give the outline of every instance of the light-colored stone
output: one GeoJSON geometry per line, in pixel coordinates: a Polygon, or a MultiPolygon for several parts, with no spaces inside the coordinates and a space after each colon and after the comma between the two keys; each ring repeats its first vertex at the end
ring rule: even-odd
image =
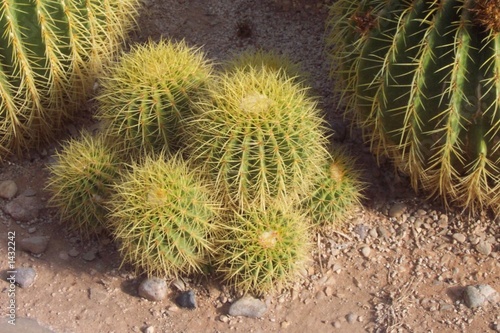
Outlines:
{"type": "Polygon", "coordinates": [[[153,277],[151,278],[146,278],[139,286],[138,292],[140,296],[151,301],[158,301],[162,300],[166,297],[167,291],[167,284],[165,280],[158,278],[153,277]]]}
{"type": "Polygon", "coordinates": [[[26,222],[30,221],[38,217],[39,212],[42,207],[42,205],[38,197],[33,197],[19,196],[14,199],[5,205],[4,211],[14,219],[19,221],[26,222]]]}
{"type": "Polygon", "coordinates": [[[480,307],[486,304],[487,302],[496,303],[500,301],[500,295],[495,289],[488,285],[482,284],[483,285],[467,286],[464,291],[464,296],[463,294],[465,304],[470,308],[475,308],[480,307]]]}
{"type": "Polygon", "coordinates": [[[453,239],[460,243],[464,243],[466,239],[466,236],[461,233],[456,233],[452,235],[453,239]]]}
{"type": "Polygon", "coordinates": [[[241,316],[253,318],[259,318],[263,316],[267,310],[266,304],[260,300],[248,295],[246,295],[236,301],[230,306],[229,311],[229,315],[234,316],[241,316]]]}
{"type": "MultiPolygon", "coordinates": [[[[34,269],[30,267],[20,267],[15,270],[14,277],[15,283],[21,287],[22,288],[27,288],[31,286],[35,281],[37,275],[34,269]]],[[[10,274],[6,277],[8,282],[12,282],[12,280],[8,280],[13,276],[9,273],[10,274]]]]}
{"type": "Polygon", "coordinates": [[[25,238],[21,240],[20,240],[19,244],[21,249],[25,251],[30,252],[33,254],[40,254],[46,251],[47,248],[49,243],[50,237],[48,236],[32,236],[34,237],[25,238]]]}
{"type": "Polygon", "coordinates": [[[491,254],[492,250],[492,245],[488,242],[484,241],[480,241],[475,247],[478,252],[486,256],[488,256],[491,254]]]}
{"type": "Polygon", "coordinates": [[[17,194],[18,188],[15,182],[11,180],[0,181],[0,198],[6,199],[9,200],[11,199],[17,194]]]}
{"type": "Polygon", "coordinates": [[[364,246],[361,250],[362,255],[366,258],[369,258],[371,253],[371,248],[368,246],[364,246]]]}

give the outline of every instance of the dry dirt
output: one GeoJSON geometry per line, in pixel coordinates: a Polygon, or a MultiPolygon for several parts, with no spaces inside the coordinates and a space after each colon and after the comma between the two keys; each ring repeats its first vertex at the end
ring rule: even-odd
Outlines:
{"type": "MultiPolygon", "coordinates": [[[[34,220],[21,223],[0,212],[0,269],[7,268],[7,233],[15,230],[17,242],[28,236],[50,235],[49,246],[43,254],[35,256],[17,249],[15,261],[18,267],[33,267],[38,274],[31,288],[16,288],[17,318],[30,317],[57,333],[124,332],[141,332],[152,325],[155,332],[492,332],[500,323],[499,304],[488,304],[473,311],[464,305],[462,293],[466,285],[487,284],[500,291],[500,239],[499,220],[487,215],[469,219],[458,211],[446,211],[436,202],[430,202],[412,192],[406,179],[396,174],[386,162],[379,168],[356,134],[349,136],[335,106],[324,47],[325,2],[303,0],[297,7],[285,1],[213,0],[143,0],[144,7],[138,20],[139,28],[131,35],[134,43],[163,38],[184,39],[192,45],[201,46],[210,58],[220,63],[234,54],[250,48],[272,49],[287,54],[295,61],[300,61],[310,77],[310,83],[328,120],[337,131],[335,139],[342,142],[358,157],[366,181],[370,184],[362,207],[350,217],[345,230],[318,232],[314,240],[317,245],[310,266],[290,289],[264,298],[268,305],[267,313],[260,319],[226,317],[229,306],[237,296],[225,288],[213,277],[186,279],[187,286],[195,291],[198,307],[192,311],[175,307],[176,288],[172,287],[169,296],[161,302],[151,302],[137,296],[137,288],[143,277],[135,275],[128,265],[120,267],[121,260],[114,244],[108,238],[83,242],[78,235],[69,233],[52,208],[43,208],[34,220]],[[493,250],[487,256],[475,250],[477,241],[489,241],[493,250]],[[389,211],[396,203],[404,203],[404,213],[390,218],[389,211]],[[452,237],[457,231],[465,235],[465,241],[459,242],[452,237]],[[97,254],[90,262],[82,257],[90,251],[97,254]],[[368,257],[362,254],[363,247],[371,248],[368,257]],[[80,254],[74,257],[68,255],[73,248],[80,254]]],[[[28,190],[45,204],[48,195],[44,190],[47,173],[45,166],[53,161],[52,155],[57,148],[57,143],[22,159],[13,159],[0,167],[0,180],[15,180],[21,194],[28,190]]],[[[8,283],[0,282],[0,318],[7,315],[8,283]]],[[[82,124],[74,124],[68,127],[68,136],[75,135],[82,124]]],[[[92,126],[92,120],[84,117],[83,126],[92,126]]],[[[0,209],[4,208],[8,201],[0,199],[0,209]]]]}

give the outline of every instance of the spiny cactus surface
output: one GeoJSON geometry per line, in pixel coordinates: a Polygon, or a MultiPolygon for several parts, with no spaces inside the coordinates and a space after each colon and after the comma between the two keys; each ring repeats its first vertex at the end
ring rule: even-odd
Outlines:
{"type": "Polygon", "coordinates": [[[178,156],[168,157],[162,153],[154,156],[146,155],[142,161],[132,165],[131,170],[124,175],[122,181],[115,186],[115,192],[109,204],[111,212],[110,219],[114,234],[119,243],[124,262],[129,262],[138,270],[145,272],[149,275],[164,276],[178,276],[202,271],[214,249],[213,243],[218,231],[220,206],[213,196],[213,192],[199,176],[198,172],[194,171],[178,156]]]}
{"type": "Polygon", "coordinates": [[[193,159],[199,162],[213,179],[228,204],[242,208],[255,204],[265,209],[267,201],[279,198],[293,197],[309,189],[313,176],[318,173],[327,153],[325,147],[326,137],[322,119],[314,101],[308,96],[305,88],[289,79],[283,79],[278,71],[252,68],[238,69],[222,74],[212,89],[208,99],[197,104],[200,110],[190,124],[190,153],[193,159]]]}
{"type": "Polygon", "coordinates": [[[303,206],[311,218],[314,225],[340,227],[344,224],[344,220],[356,207],[360,206],[361,194],[364,185],[360,177],[360,172],[356,169],[353,158],[349,156],[344,148],[332,147],[330,150],[330,156],[325,160],[322,171],[315,179],[312,191],[304,200],[303,206]]]}
{"type": "Polygon", "coordinates": [[[261,210],[257,207],[251,207],[241,214],[235,213],[233,220],[224,227],[224,231],[218,243],[216,267],[226,281],[237,290],[244,292],[251,292],[259,294],[278,290],[294,280],[299,272],[306,264],[309,256],[310,244],[308,228],[304,216],[296,211],[292,211],[281,203],[277,203],[267,210],[261,210]]]}
{"type": "Polygon", "coordinates": [[[53,136],[65,120],[71,119],[77,109],[87,98],[97,73],[101,70],[102,64],[108,61],[114,55],[131,24],[136,11],[138,0],[37,0],[2,0],[0,7],[0,158],[13,153],[18,153],[53,136]]]}
{"type": "Polygon", "coordinates": [[[448,203],[475,211],[490,207],[498,212],[500,202],[500,1],[476,0],[419,1],[341,0],[332,4],[329,25],[331,30],[329,41],[333,48],[333,72],[348,108],[353,111],[355,121],[361,127],[375,154],[390,156],[401,170],[409,174],[414,188],[422,188],[432,195],[439,195],[448,203]]]}
{"type": "Polygon", "coordinates": [[[212,67],[200,49],[189,47],[184,41],[176,42],[163,40],[135,47],[121,58],[110,70],[108,74],[101,80],[102,90],[97,98],[99,102],[99,111],[97,117],[105,122],[107,134],[115,142],[121,142],[126,149],[157,151],[164,149],[173,150],[181,146],[181,138],[185,120],[191,116],[193,111],[193,102],[206,93],[208,81],[212,78],[212,67]]]}
{"type": "Polygon", "coordinates": [[[62,150],[57,153],[57,161],[49,166],[50,174],[47,187],[52,194],[49,204],[57,208],[63,221],[69,224],[70,228],[87,237],[99,234],[104,231],[108,230],[106,200],[108,200],[111,193],[113,184],[119,180],[120,162],[115,152],[104,144],[104,138],[100,136],[95,137],[88,133],[84,133],[79,137],[65,143],[62,150]]]}

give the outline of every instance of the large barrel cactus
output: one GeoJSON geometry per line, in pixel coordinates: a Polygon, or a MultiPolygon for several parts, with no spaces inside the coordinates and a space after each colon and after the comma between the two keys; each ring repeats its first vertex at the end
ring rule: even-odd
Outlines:
{"type": "Polygon", "coordinates": [[[398,168],[409,174],[414,188],[424,188],[429,194],[441,196],[447,204],[468,208],[472,212],[486,208],[499,209],[500,202],[500,0],[461,1],[457,0],[423,1],[339,0],[332,5],[329,21],[330,33],[329,41],[333,47],[333,72],[349,109],[353,111],[355,122],[361,127],[375,154],[390,156],[398,168]]]}
{"type": "Polygon", "coordinates": [[[117,50],[127,29],[131,26],[138,0],[1,0],[0,8],[0,158],[11,153],[18,153],[33,144],[51,137],[65,120],[69,119],[82,101],[86,98],[95,78],[103,63],[109,60],[117,50]]]}

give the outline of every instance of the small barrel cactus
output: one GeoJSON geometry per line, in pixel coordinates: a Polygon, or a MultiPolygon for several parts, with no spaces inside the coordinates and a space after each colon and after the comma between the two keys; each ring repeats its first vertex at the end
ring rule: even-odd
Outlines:
{"type": "Polygon", "coordinates": [[[422,188],[434,195],[440,195],[446,203],[468,208],[473,212],[490,207],[500,209],[500,2],[487,0],[467,1],[431,1],[339,0],[332,5],[329,23],[331,30],[329,41],[333,46],[334,73],[357,123],[361,127],[375,154],[389,156],[401,170],[409,174],[414,188],[422,188]]]}
{"type": "Polygon", "coordinates": [[[213,192],[194,170],[190,169],[188,165],[176,155],[167,159],[163,152],[154,156],[146,155],[141,163],[132,164],[130,171],[123,176],[122,182],[115,186],[115,192],[110,201],[110,220],[114,235],[120,244],[120,250],[124,258],[124,262],[130,262],[138,270],[144,270],[148,275],[165,276],[178,276],[202,271],[214,249],[213,243],[218,231],[220,207],[213,196],[213,192]]]}
{"type": "Polygon", "coordinates": [[[92,0],[86,1],[34,0],[4,0],[0,7],[0,159],[12,153],[18,153],[51,137],[61,128],[62,122],[71,118],[76,110],[86,99],[102,66],[114,56],[125,34],[130,27],[136,12],[138,0],[92,0]]]}
{"type": "Polygon", "coordinates": [[[197,104],[200,110],[190,124],[189,144],[191,157],[200,163],[216,183],[217,187],[227,203],[235,207],[244,208],[255,204],[265,209],[268,200],[290,197],[295,197],[309,189],[313,176],[320,172],[322,163],[327,154],[325,146],[326,139],[323,121],[314,101],[307,96],[306,89],[292,81],[281,78],[278,72],[264,68],[257,69],[253,68],[238,69],[222,74],[212,89],[208,99],[197,104]]]}
{"type": "Polygon", "coordinates": [[[242,214],[235,213],[233,220],[226,226],[220,238],[217,252],[216,269],[231,286],[240,291],[260,294],[278,290],[285,286],[296,278],[299,271],[305,267],[310,254],[310,242],[308,228],[305,218],[302,214],[290,209],[291,203],[286,207],[283,202],[271,205],[266,211],[256,207],[250,207],[242,214]]]}
{"type": "Polygon", "coordinates": [[[156,151],[167,149],[173,150],[179,148],[184,122],[192,113],[192,102],[206,93],[207,84],[211,77],[212,67],[203,54],[199,49],[188,47],[185,42],[161,41],[157,43],[150,42],[145,45],[133,48],[130,53],[124,54],[120,60],[101,81],[102,90],[97,98],[99,102],[99,110],[96,117],[104,121],[107,134],[113,141],[123,143],[125,149],[156,151]]]}
{"type": "Polygon", "coordinates": [[[88,133],[84,133],[78,138],[68,141],[63,147],[62,151],[57,153],[57,160],[54,164],[49,166],[50,174],[47,187],[52,194],[49,204],[57,208],[62,219],[70,224],[70,228],[81,233],[87,237],[96,235],[108,230],[106,201],[110,196],[113,184],[119,179],[120,162],[115,152],[104,144],[104,138],[100,136],[95,137],[88,133]]]}
{"type": "Polygon", "coordinates": [[[354,159],[347,154],[344,148],[336,147],[332,147],[330,156],[325,161],[322,172],[316,177],[312,191],[304,200],[303,206],[311,218],[314,225],[340,227],[344,223],[343,219],[354,209],[359,206],[362,196],[361,192],[364,186],[360,178],[360,174],[354,165],[354,159]]]}

